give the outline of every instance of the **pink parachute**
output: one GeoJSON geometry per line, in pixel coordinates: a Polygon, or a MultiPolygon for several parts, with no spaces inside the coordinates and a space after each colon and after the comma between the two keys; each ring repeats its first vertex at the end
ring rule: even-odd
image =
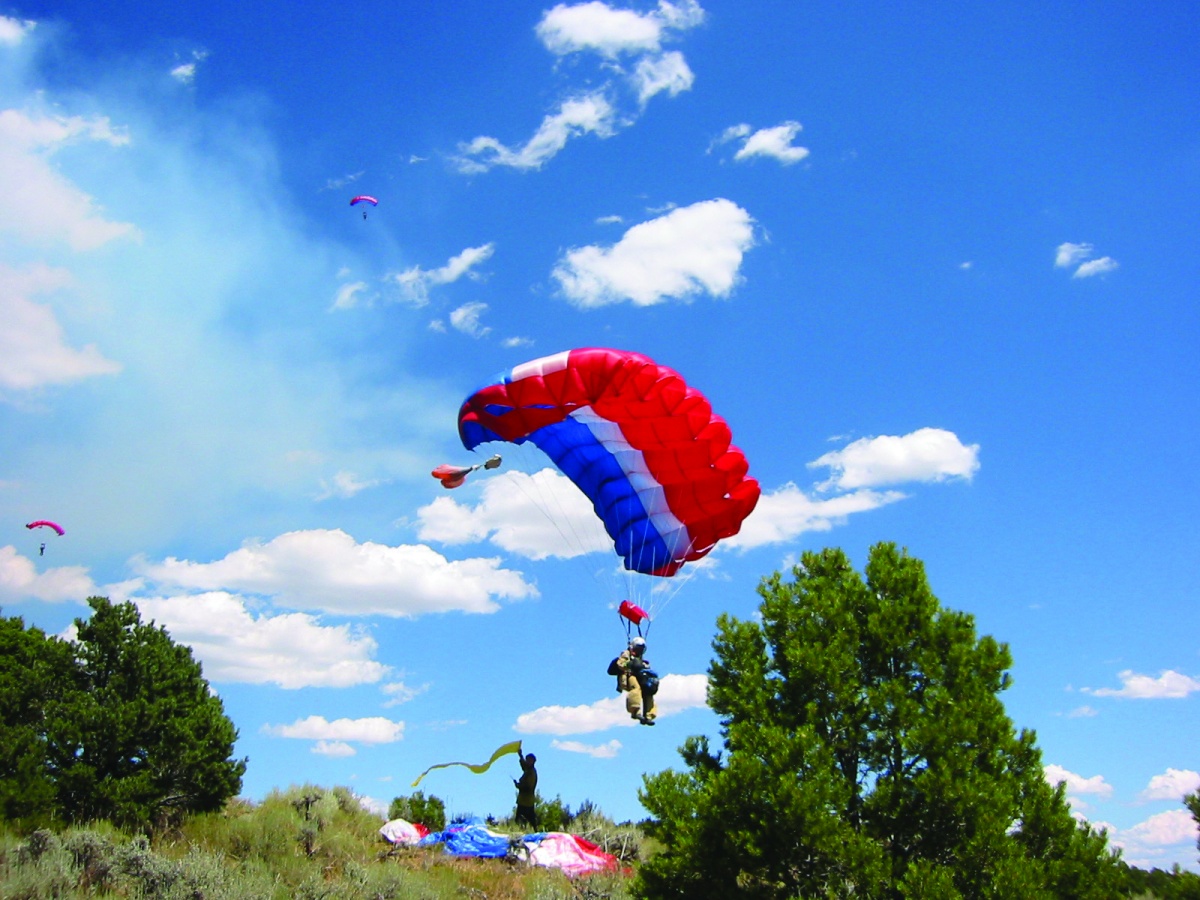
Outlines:
{"type": "Polygon", "coordinates": [[[27,529],[33,529],[41,527],[46,527],[55,531],[61,537],[65,532],[61,526],[54,522],[46,520],[37,520],[26,525],[27,529]]]}

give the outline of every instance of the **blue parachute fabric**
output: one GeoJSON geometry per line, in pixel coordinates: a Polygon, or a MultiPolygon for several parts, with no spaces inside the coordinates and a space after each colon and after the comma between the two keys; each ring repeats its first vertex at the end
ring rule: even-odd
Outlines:
{"type": "Polygon", "coordinates": [[[628,569],[640,571],[657,568],[671,559],[670,551],[651,523],[646,510],[629,479],[612,453],[599,442],[590,428],[570,416],[561,421],[541,428],[530,435],[529,439],[551,459],[559,469],[591,499],[596,513],[601,519],[609,536],[613,539],[616,552],[623,557],[628,569]]]}
{"type": "Polygon", "coordinates": [[[502,858],[507,855],[509,848],[509,837],[490,831],[481,820],[473,819],[468,821],[453,823],[443,831],[429,834],[419,842],[419,847],[439,843],[444,843],[446,853],[458,856],[485,858],[502,858]]]}

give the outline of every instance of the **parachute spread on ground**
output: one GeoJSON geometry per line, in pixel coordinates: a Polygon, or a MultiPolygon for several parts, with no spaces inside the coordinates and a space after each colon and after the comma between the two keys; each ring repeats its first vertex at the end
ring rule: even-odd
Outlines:
{"type": "Polygon", "coordinates": [[[685,563],[703,558],[722,539],[735,535],[758,501],[761,491],[723,418],[714,413],[708,400],[674,371],[637,352],[582,347],[522,364],[471,394],[461,405],[458,422],[461,441],[469,451],[486,442],[534,443],[588,498],[629,571],[658,576],[673,576],[685,563]]]}
{"type": "Polygon", "coordinates": [[[43,528],[43,527],[52,529],[59,536],[66,534],[63,528],[55,522],[46,520],[37,520],[26,525],[27,529],[43,528]]]}

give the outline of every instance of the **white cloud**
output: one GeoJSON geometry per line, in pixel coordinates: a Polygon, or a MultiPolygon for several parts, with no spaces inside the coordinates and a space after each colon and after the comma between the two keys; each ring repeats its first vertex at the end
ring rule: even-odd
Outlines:
{"type": "Polygon", "coordinates": [[[1090,243],[1077,243],[1065,242],[1058,246],[1055,259],[1055,266],[1061,268],[1068,268],[1086,259],[1092,255],[1094,248],[1090,243]]]}
{"type": "Polygon", "coordinates": [[[512,336],[502,340],[501,345],[505,348],[512,349],[522,347],[532,346],[534,342],[531,338],[519,336],[512,336]]]}
{"type": "Polygon", "coordinates": [[[719,198],[672,210],[663,216],[635,225],[612,247],[587,246],[568,251],[552,271],[569,301],[582,308],[591,308],[628,300],[639,306],[655,305],[669,299],[686,300],[701,292],[714,297],[727,297],[739,280],[739,270],[744,253],[754,245],[753,220],[745,210],[729,200],[719,198]]]}
{"type": "Polygon", "coordinates": [[[367,283],[359,281],[339,286],[331,309],[337,310],[353,308],[358,305],[360,297],[367,289],[367,283]]]}
{"type": "Polygon", "coordinates": [[[818,487],[823,490],[833,487],[848,489],[912,482],[935,482],[953,478],[970,480],[979,467],[979,444],[964,445],[953,432],[935,428],[922,428],[903,436],[884,436],[858,439],[841,450],[828,453],[808,464],[809,468],[830,467],[834,472],[828,481],[818,487]]]}
{"type": "Polygon", "coordinates": [[[33,599],[51,603],[64,602],[84,603],[88,597],[97,594],[96,586],[90,577],[86,568],[78,566],[53,567],[39,573],[33,560],[20,554],[13,545],[0,547],[0,605],[33,599]]]}
{"type": "Polygon", "coordinates": [[[1115,270],[1118,266],[1117,261],[1108,255],[1097,259],[1088,259],[1094,254],[1094,246],[1089,243],[1078,243],[1065,242],[1056,249],[1055,266],[1059,268],[1069,268],[1073,265],[1077,267],[1071,278],[1088,278],[1104,274],[1115,270]]]}
{"type": "Polygon", "coordinates": [[[1187,810],[1177,809],[1156,814],[1131,828],[1114,833],[1110,831],[1109,838],[1111,844],[1122,849],[1125,861],[1140,868],[1150,869],[1155,867],[1170,868],[1170,864],[1163,861],[1171,848],[1189,850],[1196,845],[1198,834],[1196,822],[1187,810]]]}
{"type": "Polygon", "coordinates": [[[208,57],[207,51],[193,51],[192,60],[176,66],[170,70],[171,77],[186,85],[191,85],[194,81],[198,64],[208,57]]]}
{"type": "Polygon", "coordinates": [[[20,20],[0,15],[0,45],[15,46],[21,43],[24,39],[36,26],[36,22],[31,20],[20,20]]]}
{"type": "Polygon", "coordinates": [[[600,745],[590,745],[575,741],[561,741],[554,738],[551,742],[552,747],[563,751],[588,755],[594,758],[615,758],[623,746],[620,741],[614,739],[600,745]]]}
{"type": "Polygon", "coordinates": [[[1086,262],[1080,265],[1072,276],[1074,278],[1086,278],[1104,274],[1115,270],[1118,266],[1117,261],[1107,256],[1086,262]]]}
{"type": "Polygon", "coordinates": [[[537,131],[522,148],[511,149],[493,137],[481,136],[459,147],[460,155],[456,161],[460,171],[470,174],[481,173],[497,165],[523,170],[536,170],[563,149],[570,138],[586,134],[595,134],[603,139],[614,134],[615,111],[610,101],[599,91],[565,100],[556,113],[546,116],[537,131]]]}
{"type": "Polygon", "coordinates": [[[1200,691],[1200,680],[1171,670],[1164,671],[1156,678],[1146,675],[1137,674],[1130,670],[1124,670],[1117,674],[1122,683],[1122,688],[1082,688],[1082,692],[1099,697],[1117,697],[1135,699],[1183,698],[1194,692],[1200,691]]]}
{"type": "Polygon", "coordinates": [[[644,105],[654,96],[665,91],[673,97],[684,91],[691,89],[695,76],[687,64],[682,54],[675,50],[658,56],[648,56],[638,61],[631,76],[640,103],[644,105]]]}
{"type": "Polygon", "coordinates": [[[827,531],[837,525],[843,524],[849,515],[874,509],[904,499],[907,495],[897,491],[880,492],[865,489],[825,499],[814,499],[791,482],[779,488],[762,495],[753,513],[744,521],[738,534],[721,542],[723,548],[745,550],[769,544],[787,542],[806,532],[827,531]]]}
{"type": "Polygon", "coordinates": [[[428,295],[430,287],[452,283],[463,277],[476,279],[480,276],[473,270],[492,256],[495,248],[494,242],[476,247],[468,247],[452,258],[444,266],[431,270],[425,270],[416,265],[400,273],[391,275],[387,278],[399,285],[406,300],[416,306],[424,306],[428,301],[428,295]]]}
{"type": "Polygon", "coordinates": [[[480,338],[491,332],[491,327],[481,325],[480,317],[488,308],[488,304],[480,302],[471,302],[463,305],[453,310],[449,315],[449,320],[452,327],[461,332],[475,338],[480,338]]]}
{"type": "Polygon", "coordinates": [[[453,545],[489,540],[503,549],[535,560],[551,557],[570,558],[592,552],[612,552],[612,542],[596,515],[592,504],[566,476],[546,467],[532,475],[517,471],[504,472],[483,481],[481,502],[473,506],[462,504],[445,495],[417,510],[419,539],[453,545]]]}
{"type": "MultiPolygon", "coordinates": [[[[758,130],[748,135],[734,157],[738,161],[751,159],[755,157],[765,157],[774,159],[785,165],[793,164],[802,160],[809,155],[809,149],[792,144],[802,127],[800,123],[795,121],[787,121],[779,125],[758,130]]],[[[727,129],[726,135],[741,137],[745,133],[727,129]]],[[[748,126],[740,126],[740,129],[748,129],[748,126]]]]}
{"type": "Polygon", "coordinates": [[[0,264],[0,322],[4,323],[0,331],[0,391],[6,389],[22,391],[57,384],[66,384],[99,375],[115,374],[121,370],[121,365],[104,357],[94,344],[76,350],[69,346],[62,327],[50,307],[33,301],[34,296],[59,292],[73,284],[70,273],[38,264],[20,272],[0,264]]]}
{"type": "Polygon", "coordinates": [[[1140,799],[1147,801],[1158,800],[1167,800],[1180,801],[1185,795],[1193,793],[1200,789],[1200,773],[1191,770],[1168,768],[1165,773],[1154,776],[1150,779],[1146,789],[1139,794],[1140,799]]]}
{"type": "Polygon", "coordinates": [[[404,738],[405,723],[381,717],[372,717],[357,719],[342,718],[330,722],[320,715],[313,715],[288,725],[264,725],[261,732],[276,737],[306,740],[351,742],[367,744],[381,744],[398,742],[404,738]]]}
{"type": "Polygon", "coordinates": [[[363,480],[353,473],[346,471],[341,471],[335,474],[331,482],[321,479],[321,492],[314,498],[319,501],[335,497],[342,498],[350,498],[365,490],[380,484],[380,480],[363,480]]]}
{"type": "Polygon", "coordinates": [[[1097,710],[1088,705],[1084,705],[1071,710],[1066,714],[1068,718],[1076,718],[1093,717],[1098,714],[1097,710]]]}
{"type": "Polygon", "coordinates": [[[1071,796],[1084,795],[1094,795],[1106,798],[1112,795],[1112,786],[1105,781],[1102,775],[1098,775],[1086,778],[1055,764],[1044,765],[1044,772],[1047,782],[1052,785],[1056,785],[1061,782],[1066,782],[1066,792],[1071,796]]]}
{"type": "Polygon", "coordinates": [[[129,135],[122,129],[114,128],[108,118],[53,115],[30,115],[14,109],[0,110],[0,198],[0,234],[9,233],[28,243],[55,244],[64,242],[75,251],[93,250],[119,238],[136,238],[140,234],[133,224],[106,220],[98,204],[51,164],[50,156],[63,146],[84,141],[97,142],[118,148],[129,143],[129,135]]]}
{"type": "Polygon", "coordinates": [[[402,705],[427,691],[431,685],[427,683],[414,688],[402,682],[393,682],[381,686],[380,691],[390,698],[382,705],[386,708],[402,705]]]}
{"type": "Polygon", "coordinates": [[[373,659],[378,643],[366,632],[348,625],[326,626],[309,614],[253,615],[245,599],[220,590],[193,595],[157,598],[131,597],[146,621],[152,620],[168,630],[174,640],[191,647],[196,658],[202,663],[206,678],[215,683],[274,684],[289,690],[311,687],[343,688],[378,682],[387,675],[391,668],[373,659]]]}
{"type": "Polygon", "coordinates": [[[317,609],[344,615],[376,615],[408,617],[434,612],[458,611],[488,614],[499,609],[494,597],[517,599],[536,596],[538,591],[517,572],[501,568],[497,558],[451,561],[425,545],[392,546],[370,542],[358,543],[342,530],[310,530],[285,533],[266,543],[251,540],[219,561],[204,563],[169,558],[158,564],[135,558],[134,567],[140,574],[159,583],[194,590],[234,590],[272,596],[277,603],[293,609],[317,609]]]}
{"type": "Polygon", "coordinates": [[[536,28],[537,35],[549,51],[559,56],[589,50],[612,59],[623,53],[638,54],[657,51],[668,31],[691,28],[703,22],[704,12],[695,0],[685,0],[677,4],[661,0],[656,10],[644,14],[629,10],[614,9],[605,2],[594,1],[571,5],[559,4],[546,12],[536,28]]]}
{"type": "Polygon", "coordinates": [[[342,758],[356,755],[357,751],[348,743],[341,741],[336,741],[318,740],[311,750],[312,753],[333,758],[342,758]]]}
{"type": "MultiPolygon", "coordinates": [[[[590,704],[572,707],[547,706],[519,716],[514,728],[518,733],[566,735],[589,733],[606,730],[613,727],[635,727],[639,725],[624,708],[624,695],[616,695],[590,704]]],[[[655,697],[656,712],[659,718],[675,715],[687,710],[706,707],[707,676],[703,674],[687,675],[668,674],[662,677],[659,690],[655,697]]]]}

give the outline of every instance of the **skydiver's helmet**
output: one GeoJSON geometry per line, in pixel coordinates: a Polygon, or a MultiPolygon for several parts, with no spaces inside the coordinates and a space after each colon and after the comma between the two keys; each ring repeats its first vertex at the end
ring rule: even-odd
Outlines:
{"type": "Polygon", "coordinates": [[[631,639],[630,646],[631,651],[638,653],[644,653],[646,645],[645,639],[640,636],[638,636],[631,639]]]}

